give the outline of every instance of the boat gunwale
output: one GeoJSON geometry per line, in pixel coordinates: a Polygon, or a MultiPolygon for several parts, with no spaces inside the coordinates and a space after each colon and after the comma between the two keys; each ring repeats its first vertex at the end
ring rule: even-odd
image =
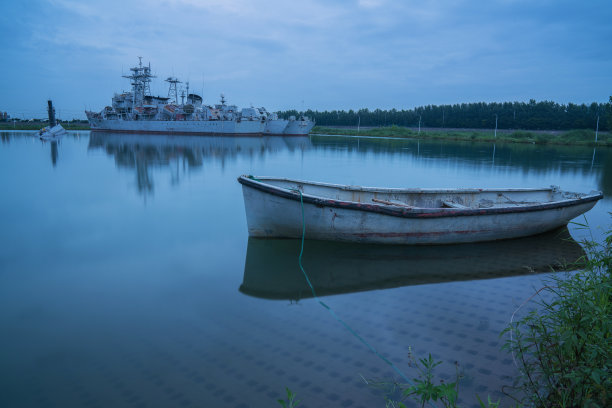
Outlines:
{"type": "MultiPolygon", "coordinates": [[[[404,218],[431,218],[490,215],[541,211],[574,206],[600,200],[604,197],[601,191],[593,191],[580,197],[531,205],[523,205],[514,207],[472,208],[425,208],[421,207],[405,208],[382,204],[373,204],[327,198],[306,194],[301,194],[303,204],[310,204],[320,207],[330,207],[369,212],[404,218]]],[[[465,189],[408,189],[353,186],[319,182],[305,181],[285,178],[257,177],[242,175],[237,179],[239,183],[276,196],[300,202],[300,194],[285,188],[275,186],[265,181],[279,181],[334,188],[347,191],[376,192],[392,194],[396,193],[466,193],[497,192],[521,192],[552,191],[552,188],[481,189],[477,188],[465,189]]],[[[583,194],[581,193],[564,192],[572,194],[583,194]]]]}

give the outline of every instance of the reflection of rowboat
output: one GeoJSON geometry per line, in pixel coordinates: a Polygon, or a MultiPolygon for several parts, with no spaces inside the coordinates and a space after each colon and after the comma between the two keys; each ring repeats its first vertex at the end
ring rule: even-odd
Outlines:
{"type": "Polygon", "coordinates": [[[398,189],[351,186],[266,177],[241,176],[237,180],[242,184],[249,234],[255,237],[278,238],[282,237],[297,238],[302,236],[302,219],[304,215],[306,227],[306,237],[314,239],[393,244],[442,244],[486,241],[521,237],[541,233],[567,224],[570,220],[591,209],[603,195],[595,191],[588,194],[565,192],[555,187],[539,189],[398,189]]]}
{"type": "MultiPolygon", "coordinates": [[[[318,295],[328,295],[415,285],[479,279],[486,279],[571,269],[585,254],[580,245],[570,237],[567,227],[546,233],[526,238],[483,243],[442,246],[425,246],[365,245],[347,243],[307,240],[304,247],[303,264],[318,295]]],[[[297,264],[301,241],[293,240],[249,238],[243,281],[239,291],[252,296],[273,299],[297,299],[311,297],[311,292],[297,264]]]]}

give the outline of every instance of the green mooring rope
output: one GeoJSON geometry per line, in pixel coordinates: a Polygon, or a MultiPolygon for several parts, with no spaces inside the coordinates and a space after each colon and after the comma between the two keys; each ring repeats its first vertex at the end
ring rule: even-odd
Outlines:
{"type": "Polygon", "coordinates": [[[299,266],[312,292],[313,296],[319,303],[322,306],[329,311],[332,316],[339,322],[352,334],[377,356],[391,367],[409,384],[414,386],[413,382],[396,366],[392,362],[382,355],[371,345],[335,313],[332,308],[325,303],[318,297],[312,284],[302,264],[302,257],[304,248],[305,234],[305,219],[303,199],[302,192],[298,189],[292,190],[299,193],[301,206],[302,218],[302,231],[301,246],[299,258],[299,266]]]}
{"type": "Polygon", "coordinates": [[[263,181],[257,178],[252,175],[249,175],[246,177],[252,180],[259,181],[257,182],[261,182],[263,181]]]}

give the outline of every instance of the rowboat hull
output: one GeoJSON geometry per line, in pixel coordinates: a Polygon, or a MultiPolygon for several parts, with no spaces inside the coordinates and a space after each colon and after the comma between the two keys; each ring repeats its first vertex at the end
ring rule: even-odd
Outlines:
{"type": "Polygon", "coordinates": [[[566,225],[570,220],[591,209],[602,196],[599,192],[581,195],[559,192],[553,189],[478,190],[416,190],[382,189],[342,186],[291,180],[271,179],[255,179],[242,176],[238,180],[242,184],[249,235],[253,237],[276,238],[298,238],[302,236],[303,218],[305,225],[305,237],[311,239],[386,244],[446,244],[488,241],[522,237],[542,233],[566,225]],[[425,198],[433,202],[442,201],[449,197],[467,204],[478,196],[495,203],[491,208],[480,208],[464,206],[460,208],[429,208],[392,205],[388,199],[401,197],[409,193],[422,198],[429,194],[433,198],[425,198]],[[528,205],[499,205],[492,199],[511,196],[510,202],[526,199],[538,200],[528,205]],[[556,201],[547,201],[552,194],[571,194],[556,201]],[[364,201],[369,197],[383,197],[376,202],[364,201]],[[348,195],[356,196],[359,201],[342,199],[348,195]],[[334,188],[340,189],[338,194],[329,192],[334,188]],[[274,180],[282,180],[275,185],[269,183],[274,180]],[[320,191],[326,192],[326,196],[315,194],[320,191]]]}

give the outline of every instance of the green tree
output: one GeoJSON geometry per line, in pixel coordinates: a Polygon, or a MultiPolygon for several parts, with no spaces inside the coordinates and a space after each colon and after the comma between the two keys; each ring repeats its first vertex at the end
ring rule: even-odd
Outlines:
{"type": "MultiPolygon", "coordinates": [[[[355,126],[359,123],[363,126],[417,126],[421,115],[421,126],[434,127],[459,128],[494,128],[496,115],[499,129],[527,129],[558,130],[591,129],[595,127],[597,116],[600,116],[599,130],[612,130],[612,95],[609,103],[573,104],[575,103],[559,104],[552,101],[538,101],[531,99],[527,102],[486,103],[482,102],[447,105],[431,105],[399,110],[395,109],[387,110],[362,108],[357,110],[348,110],[318,111],[308,110],[304,113],[315,120],[318,126],[355,126]]],[[[278,112],[280,117],[298,116],[300,112],[293,110],[278,112]]]]}

